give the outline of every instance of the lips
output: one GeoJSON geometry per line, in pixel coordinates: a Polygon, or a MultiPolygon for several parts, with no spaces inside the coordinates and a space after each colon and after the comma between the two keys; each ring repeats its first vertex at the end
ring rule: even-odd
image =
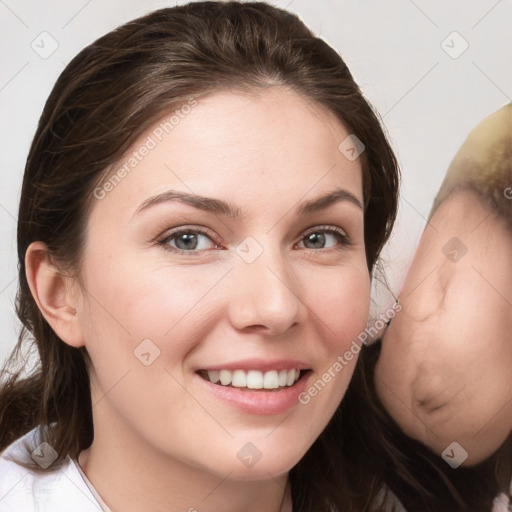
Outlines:
{"type": "Polygon", "coordinates": [[[292,407],[298,404],[298,396],[305,388],[312,372],[310,367],[301,361],[293,360],[284,360],[274,361],[258,359],[248,360],[221,364],[199,369],[195,371],[207,392],[228,405],[246,413],[262,415],[271,415],[283,413],[292,407]]]}

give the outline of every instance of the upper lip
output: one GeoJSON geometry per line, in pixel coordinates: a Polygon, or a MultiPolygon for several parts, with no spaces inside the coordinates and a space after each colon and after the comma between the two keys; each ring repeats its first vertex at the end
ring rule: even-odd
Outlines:
{"type": "Polygon", "coordinates": [[[293,359],[280,359],[276,360],[262,359],[245,359],[236,361],[214,364],[199,368],[198,370],[214,371],[227,370],[258,370],[263,372],[275,370],[292,369],[306,370],[311,368],[311,366],[302,361],[293,359]]]}

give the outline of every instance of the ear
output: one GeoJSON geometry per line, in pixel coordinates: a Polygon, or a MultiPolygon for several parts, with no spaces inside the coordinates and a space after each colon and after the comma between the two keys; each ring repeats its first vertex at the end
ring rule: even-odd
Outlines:
{"type": "Polygon", "coordinates": [[[45,319],[60,339],[69,345],[77,348],[85,344],[81,330],[77,309],[79,296],[77,292],[77,284],[74,279],[61,273],[52,262],[46,245],[42,242],[34,242],[26,250],[25,261],[26,277],[33,297],[45,319]]]}

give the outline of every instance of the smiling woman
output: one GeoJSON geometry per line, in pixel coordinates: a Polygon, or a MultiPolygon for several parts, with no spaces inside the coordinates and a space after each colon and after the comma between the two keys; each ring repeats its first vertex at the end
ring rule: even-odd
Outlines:
{"type": "Polygon", "coordinates": [[[367,459],[353,455],[366,444],[357,421],[359,404],[353,391],[349,407],[343,400],[356,366],[368,314],[372,271],[397,215],[398,167],[379,122],[339,55],[291,14],[262,3],[198,2],[155,12],[120,27],[84,49],[61,74],[46,104],[27,160],[20,206],[18,233],[19,275],[18,314],[25,327],[7,368],[0,393],[0,473],[0,510],[169,510],[294,512],[392,510],[367,459]],[[41,363],[26,377],[17,355],[33,337],[41,363]],[[325,384],[306,404],[298,397],[321,380],[325,384]],[[328,371],[349,350],[352,355],[338,372],[328,371]]]}

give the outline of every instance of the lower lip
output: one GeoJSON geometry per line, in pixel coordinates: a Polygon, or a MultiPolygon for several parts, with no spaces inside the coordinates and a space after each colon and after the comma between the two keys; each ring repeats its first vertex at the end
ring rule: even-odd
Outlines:
{"type": "Polygon", "coordinates": [[[198,375],[198,377],[212,394],[235,408],[247,413],[259,415],[276,415],[287,411],[297,404],[299,395],[305,390],[310,371],[308,371],[293,385],[278,391],[252,390],[243,390],[232,387],[214,384],[198,375]]]}

